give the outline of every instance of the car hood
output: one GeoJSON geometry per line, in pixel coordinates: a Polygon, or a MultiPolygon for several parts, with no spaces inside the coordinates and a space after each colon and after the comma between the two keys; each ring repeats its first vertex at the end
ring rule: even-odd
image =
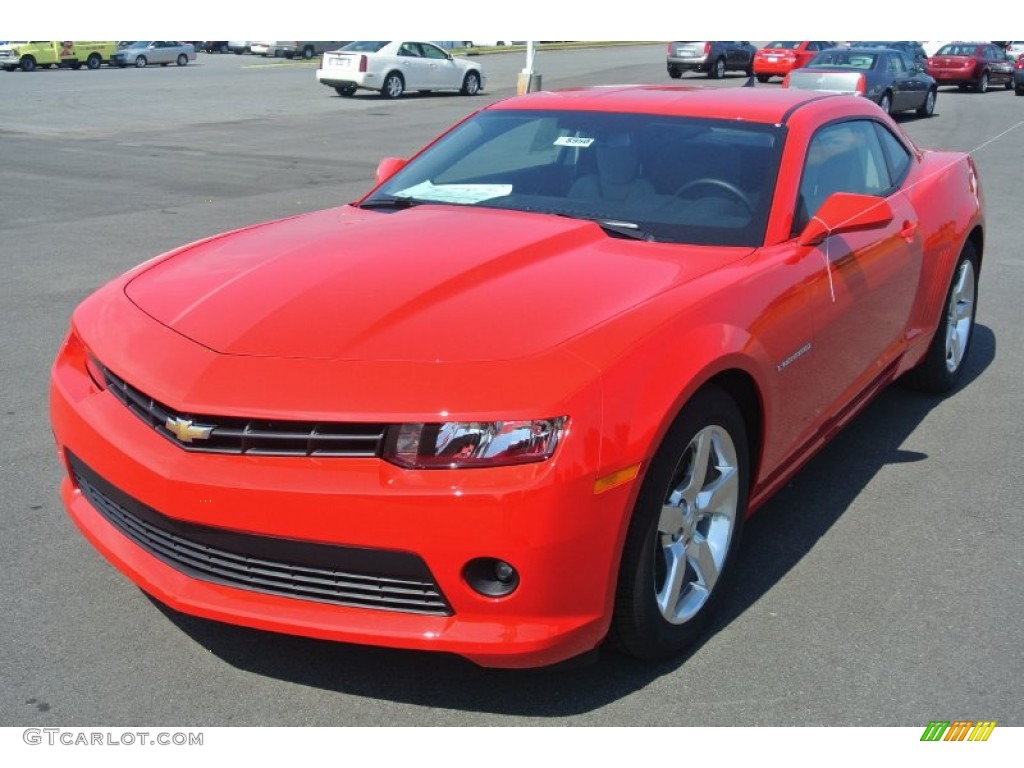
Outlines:
{"type": "Polygon", "coordinates": [[[124,291],[136,306],[165,326],[216,352],[233,355],[341,360],[416,361],[469,361],[510,360],[538,354],[610,320],[658,294],[749,253],[750,248],[714,248],[661,244],[612,238],[591,222],[539,214],[437,205],[424,205],[395,212],[367,211],[347,206],[262,225],[212,238],[155,263],[129,280],[124,291]]]}

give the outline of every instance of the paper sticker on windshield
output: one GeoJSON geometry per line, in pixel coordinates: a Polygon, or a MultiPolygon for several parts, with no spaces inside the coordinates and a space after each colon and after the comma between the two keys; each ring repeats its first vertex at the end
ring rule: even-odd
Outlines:
{"type": "Polygon", "coordinates": [[[511,194],[513,188],[513,184],[450,184],[434,185],[428,180],[395,193],[396,198],[413,198],[424,201],[464,204],[472,204],[511,194]]]}
{"type": "Polygon", "coordinates": [[[590,147],[594,143],[594,138],[566,136],[561,136],[556,139],[554,143],[555,146],[560,146],[586,148],[590,147]]]}

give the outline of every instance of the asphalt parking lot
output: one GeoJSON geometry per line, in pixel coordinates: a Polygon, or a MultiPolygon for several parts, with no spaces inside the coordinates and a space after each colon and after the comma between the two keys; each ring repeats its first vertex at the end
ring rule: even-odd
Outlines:
{"type": "MultiPolygon", "coordinates": [[[[179,244],[243,225],[345,203],[369,188],[379,158],[407,155],[471,110],[514,92],[523,53],[486,56],[487,89],[478,97],[418,93],[394,102],[366,93],[344,100],[314,80],[315,64],[204,54],[187,67],[0,73],[0,433],[1,629],[0,724],[11,726],[172,723],[182,725],[749,725],[922,726],[935,719],[997,720],[1000,725],[1024,725],[1024,598],[1024,520],[1017,505],[1024,491],[1020,462],[1024,360],[1020,302],[1024,270],[1019,190],[1024,158],[1024,101],[1008,89],[979,94],[941,88],[933,119],[899,118],[901,126],[922,147],[972,151],[978,164],[988,203],[988,234],[973,349],[964,386],[941,401],[891,387],[749,523],[730,599],[711,633],[684,659],[653,666],[606,654],[585,668],[517,673],[482,670],[454,657],[334,644],[248,630],[182,616],[151,601],[94,551],[63,512],[46,401],[49,367],[75,305],[95,288],[128,268],[179,244]]],[[[661,44],[543,52],[536,63],[548,89],[613,82],[740,87],[745,77],[668,79],[661,44]]]]}

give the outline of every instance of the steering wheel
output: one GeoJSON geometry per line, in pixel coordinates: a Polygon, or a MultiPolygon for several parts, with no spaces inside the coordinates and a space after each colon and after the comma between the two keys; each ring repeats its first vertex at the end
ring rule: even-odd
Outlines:
{"type": "Polygon", "coordinates": [[[748,196],[737,186],[721,179],[709,177],[704,177],[687,182],[673,193],[675,197],[682,197],[688,191],[699,186],[710,186],[719,188],[728,192],[742,203],[747,210],[748,214],[753,218],[754,214],[753,205],[748,196]]]}

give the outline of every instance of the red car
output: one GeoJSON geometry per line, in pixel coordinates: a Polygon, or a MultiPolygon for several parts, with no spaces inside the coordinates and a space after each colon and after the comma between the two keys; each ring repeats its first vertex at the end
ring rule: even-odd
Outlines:
{"type": "Polygon", "coordinates": [[[818,52],[834,47],[834,43],[823,41],[772,41],[757,51],[754,57],[753,70],[759,82],[766,83],[774,76],[783,77],[791,71],[805,66],[818,52]]]}
{"type": "Polygon", "coordinates": [[[496,102],[457,124],[409,161],[383,160],[377,187],[356,203],[211,237],[152,259],[97,291],[76,309],[52,370],[51,421],[66,475],[60,491],[71,518],[102,555],[155,599],[188,614],[269,630],[340,641],[456,653],[488,667],[527,667],[557,663],[609,643],[635,657],[655,660],[676,654],[704,631],[730,573],[747,519],[880,390],[900,377],[935,393],[954,388],[969,352],[984,242],[983,192],[968,154],[919,150],[884,111],[866,99],[802,91],[648,86],[613,86],[531,94],[496,102]]]}
{"type": "Polygon", "coordinates": [[[926,72],[937,81],[938,85],[955,85],[962,89],[971,88],[980,93],[984,93],[992,86],[1001,85],[1007,89],[1013,88],[1013,62],[999,47],[992,43],[954,42],[943,46],[926,62],[926,72]]]}

